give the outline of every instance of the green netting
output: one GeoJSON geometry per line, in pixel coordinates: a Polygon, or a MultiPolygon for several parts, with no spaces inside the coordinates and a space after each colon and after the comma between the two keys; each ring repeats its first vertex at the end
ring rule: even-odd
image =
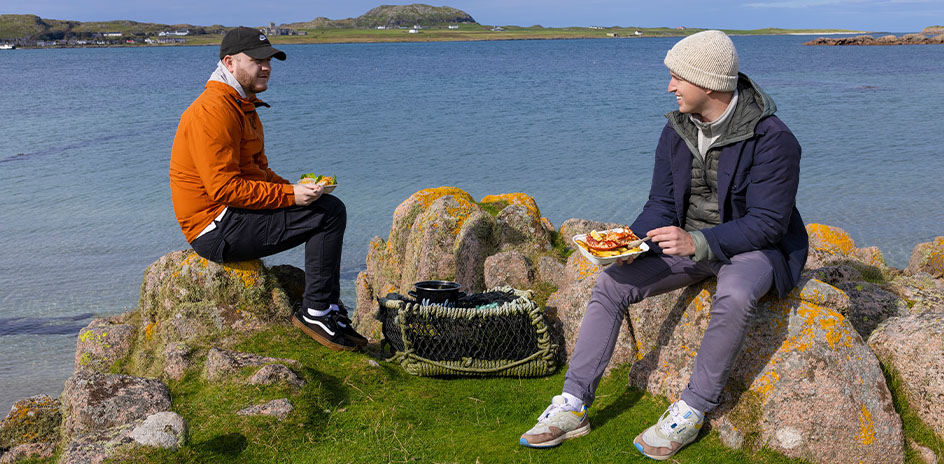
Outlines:
{"type": "Polygon", "coordinates": [[[552,341],[542,309],[533,301],[531,291],[500,287],[483,293],[460,298],[454,307],[447,307],[437,304],[421,304],[408,297],[393,293],[378,299],[380,308],[378,315],[383,324],[384,341],[394,350],[393,361],[398,362],[410,374],[424,376],[445,376],[449,375],[533,377],[548,375],[554,372],[557,366],[557,345],[552,341]]]}

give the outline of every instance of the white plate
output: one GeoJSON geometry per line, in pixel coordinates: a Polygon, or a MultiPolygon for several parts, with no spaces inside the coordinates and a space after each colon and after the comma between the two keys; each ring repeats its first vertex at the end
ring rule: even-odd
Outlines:
{"type": "MultiPolygon", "coordinates": [[[[628,253],[607,257],[596,257],[577,243],[578,240],[585,242],[587,234],[579,234],[572,237],[573,240],[578,251],[588,260],[597,265],[607,265],[617,261],[617,259],[637,256],[649,250],[649,246],[645,242],[639,245],[640,250],[635,252],[628,253]]],[[[613,230],[623,230],[621,229],[610,229],[613,230]]],[[[602,233],[607,231],[599,231],[602,233]]]]}
{"type": "Polygon", "coordinates": [[[331,193],[337,186],[337,184],[333,184],[331,185],[324,185],[324,192],[322,193],[331,193]]]}

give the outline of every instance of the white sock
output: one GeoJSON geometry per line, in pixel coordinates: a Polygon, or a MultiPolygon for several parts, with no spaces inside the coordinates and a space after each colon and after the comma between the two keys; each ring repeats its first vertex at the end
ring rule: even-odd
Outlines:
{"type": "Polygon", "coordinates": [[[575,411],[580,411],[585,403],[581,399],[571,394],[566,392],[562,392],[562,395],[565,399],[568,405],[573,407],[575,411]]]}
{"type": "Polygon", "coordinates": [[[687,410],[691,411],[697,417],[697,421],[701,421],[704,419],[705,413],[688,405],[685,401],[680,399],[678,402],[680,411],[683,413],[687,410]]]}
{"type": "Polygon", "coordinates": [[[335,304],[331,304],[329,307],[323,310],[315,310],[311,308],[307,308],[307,314],[312,317],[321,317],[326,315],[333,311],[339,311],[339,307],[335,304]]]}

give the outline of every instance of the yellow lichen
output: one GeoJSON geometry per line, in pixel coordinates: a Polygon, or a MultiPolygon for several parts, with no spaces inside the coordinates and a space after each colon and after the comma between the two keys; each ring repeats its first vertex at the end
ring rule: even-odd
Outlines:
{"type": "Polygon", "coordinates": [[[226,263],[223,266],[226,271],[243,282],[246,287],[253,287],[262,281],[261,268],[263,263],[259,260],[253,260],[249,261],[245,261],[226,263]]]}
{"type": "Polygon", "coordinates": [[[533,197],[524,193],[518,192],[495,195],[488,195],[483,198],[481,202],[484,203],[489,203],[501,201],[505,201],[512,205],[520,205],[525,207],[528,211],[530,216],[534,217],[535,219],[540,220],[541,216],[539,209],[533,197]]]}
{"type": "Polygon", "coordinates": [[[771,370],[757,378],[751,386],[750,389],[761,395],[763,401],[767,401],[769,395],[773,389],[774,385],[781,379],[775,370],[771,370]]]}
{"type": "Polygon", "coordinates": [[[147,324],[145,328],[145,334],[146,340],[150,341],[153,335],[156,323],[154,322],[150,322],[152,323],[147,324]]]}
{"type": "Polygon", "coordinates": [[[872,416],[870,412],[863,403],[859,416],[860,432],[855,438],[864,445],[869,445],[873,443],[875,439],[875,431],[872,416]]]}
{"type": "Polygon", "coordinates": [[[823,246],[822,250],[831,253],[837,253],[847,255],[851,253],[855,250],[855,244],[851,237],[846,233],[840,229],[820,224],[807,224],[807,230],[810,236],[811,243],[819,243],[823,246]]]}
{"type": "Polygon", "coordinates": [[[424,189],[413,194],[410,198],[415,200],[425,208],[427,208],[437,199],[444,196],[450,195],[463,198],[468,202],[472,202],[474,198],[462,189],[455,187],[442,186],[437,188],[424,189]]]}

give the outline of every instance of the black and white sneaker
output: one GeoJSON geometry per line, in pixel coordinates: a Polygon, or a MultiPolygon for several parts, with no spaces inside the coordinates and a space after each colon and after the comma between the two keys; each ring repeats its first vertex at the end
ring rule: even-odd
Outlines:
{"type": "Polygon", "coordinates": [[[340,301],[338,305],[339,309],[339,316],[337,320],[341,332],[352,342],[359,347],[365,347],[368,343],[368,339],[357,332],[352,326],[351,320],[348,316],[347,308],[340,301]]]}
{"type": "Polygon", "coordinates": [[[292,324],[300,329],[306,334],[323,345],[333,350],[342,351],[354,351],[358,346],[351,342],[339,326],[340,311],[332,311],[322,316],[313,316],[308,314],[306,310],[299,310],[294,313],[292,319],[292,324]]]}

